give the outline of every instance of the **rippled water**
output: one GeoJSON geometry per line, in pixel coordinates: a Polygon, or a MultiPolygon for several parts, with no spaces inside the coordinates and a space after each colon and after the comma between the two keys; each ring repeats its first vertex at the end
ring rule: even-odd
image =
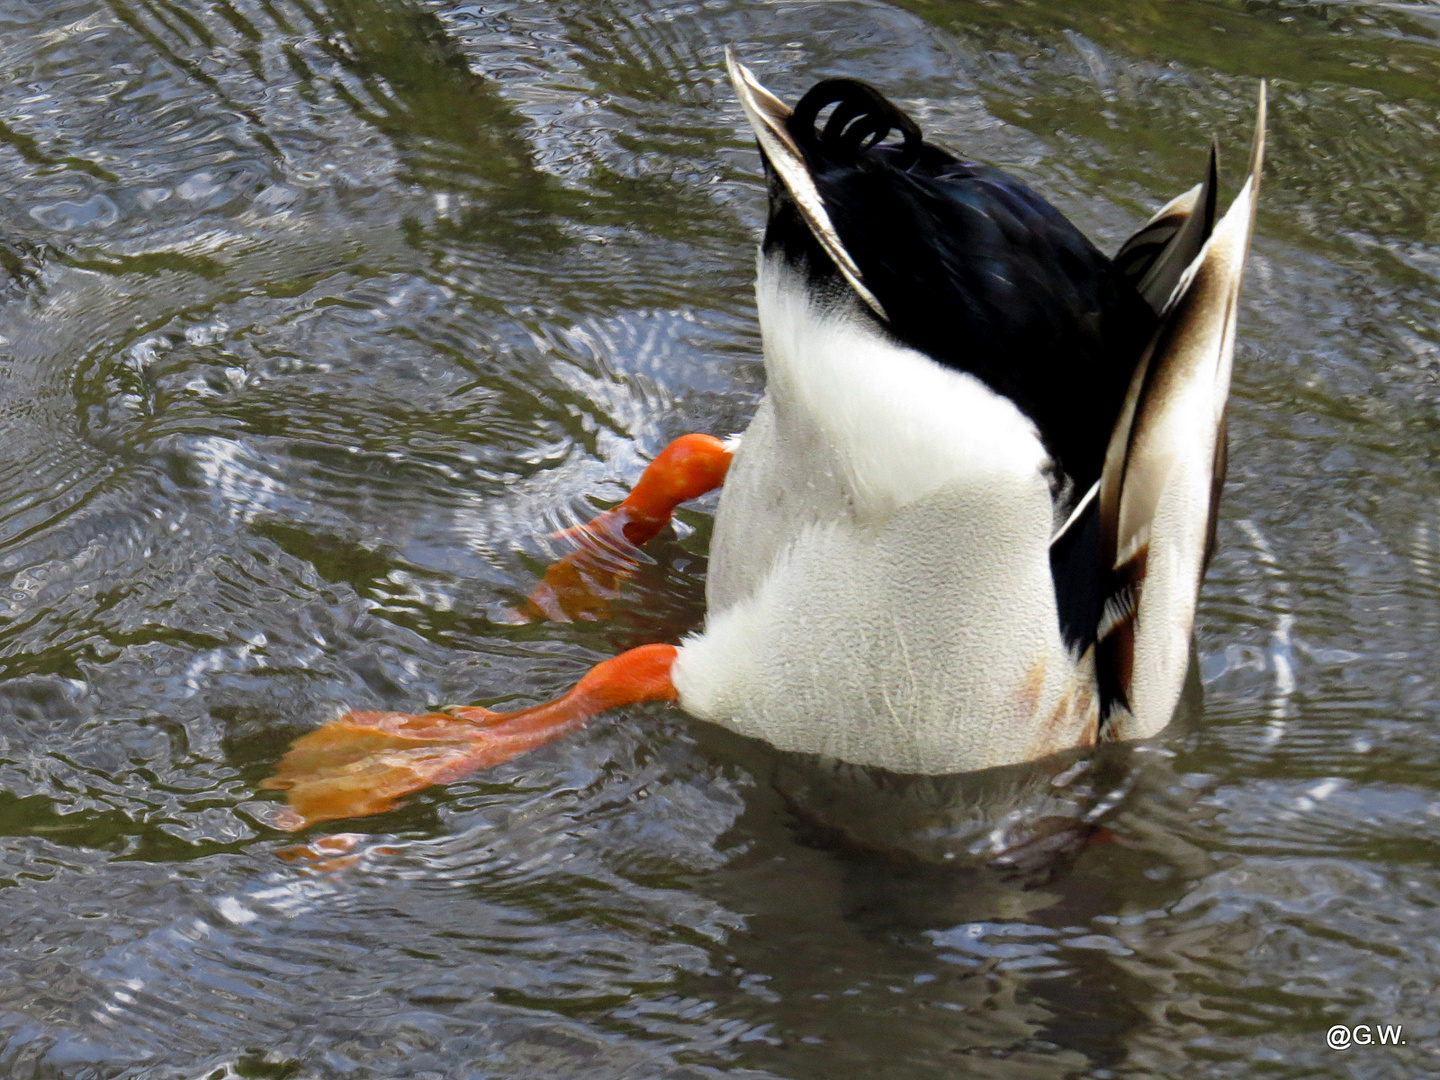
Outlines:
{"type": "Polygon", "coordinates": [[[0,0],[0,1074],[9,1077],[1035,1077],[1440,1076],[1440,466],[1440,8],[1430,3],[1090,0],[408,4],[399,0],[0,0]],[[754,238],[764,212],[758,160],[721,70],[728,41],[787,97],[824,75],[858,75],[894,93],[941,142],[1026,176],[1107,247],[1196,176],[1212,132],[1238,170],[1258,76],[1272,78],[1271,152],[1237,355],[1229,487],[1198,633],[1203,713],[1145,748],[1095,765],[1103,830],[1034,873],[962,869],[922,851],[859,847],[804,810],[807,780],[768,750],[658,707],[622,711],[559,744],[365,822],[353,861],[287,863],[260,783],[290,739],[349,706],[408,710],[446,701],[525,702],[553,696],[603,655],[695,629],[702,617],[709,502],[684,512],[606,623],[510,626],[503,616],[554,552],[544,535],[617,498],[671,436],[742,428],[762,388],[751,292],[754,238]],[[1403,1023],[1406,1046],[1326,1050],[1328,1026],[1403,1023]]]}

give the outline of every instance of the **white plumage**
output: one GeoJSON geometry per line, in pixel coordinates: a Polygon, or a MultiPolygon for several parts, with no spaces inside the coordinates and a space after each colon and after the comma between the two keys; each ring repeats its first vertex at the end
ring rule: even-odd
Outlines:
{"type": "Polygon", "coordinates": [[[823,310],[780,260],[762,261],[757,291],[768,391],[739,449],[724,486],[712,541],[706,629],[681,647],[672,675],[685,710],[778,746],[906,772],[954,772],[1020,761],[1082,742],[1095,723],[1089,671],[1080,672],[1060,637],[1048,560],[1054,509],[1044,469],[1050,462],[1033,426],[1013,404],[975,379],[887,341],[847,308],[823,310]]]}

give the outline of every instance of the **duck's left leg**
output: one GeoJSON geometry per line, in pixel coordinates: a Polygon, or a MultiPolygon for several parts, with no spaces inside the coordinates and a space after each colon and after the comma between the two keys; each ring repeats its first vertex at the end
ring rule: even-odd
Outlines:
{"type": "Polygon", "coordinates": [[[262,787],[287,791],[288,807],[275,823],[292,831],[318,822],[370,815],[392,809],[400,797],[426,787],[455,780],[481,768],[500,764],[579,728],[592,717],[613,707],[655,700],[672,700],[677,696],[669,675],[678,650],[673,645],[641,645],[595,666],[568,693],[554,701],[511,713],[499,713],[477,707],[461,707],[420,716],[396,713],[352,712],[296,740],[281,760],[274,776],[263,782],[262,787]]]}
{"type": "Polygon", "coordinates": [[[517,614],[526,619],[544,618],[556,621],[603,618],[609,601],[617,595],[620,583],[636,569],[638,548],[662,532],[679,504],[704,494],[721,485],[729,467],[734,444],[708,435],[691,433],[675,439],[650,464],[625,500],[585,524],[559,534],[577,544],[576,550],[553,563],[517,614]]]}

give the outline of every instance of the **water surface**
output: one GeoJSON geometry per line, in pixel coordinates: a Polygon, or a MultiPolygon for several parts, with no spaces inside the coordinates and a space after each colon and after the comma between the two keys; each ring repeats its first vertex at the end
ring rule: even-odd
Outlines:
{"type": "Polygon", "coordinates": [[[361,1077],[1440,1077],[1440,466],[1440,7],[1427,3],[1093,0],[478,3],[341,0],[3,0],[0,4],[0,1005],[0,1076],[28,1078],[361,1077]],[[623,711],[566,741],[362,823],[354,861],[331,867],[285,862],[261,781],[291,738],[348,707],[411,710],[454,700],[509,706],[552,697],[603,656],[700,625],[711,501],[686,510],[605,623],[513,626],[504,615],[555,551],[545,535],[615,500],[672,436],[742,429],[763,388],[750,282],[764,199],[758,161],[720,63],[730,42],[786,97],[824,76],[858,75],[892,92],[940,143],[1019,172],[1110,250],[1156,206],[1197,179],[1213,133],[1231,186],[1243,158],[1258,77],[1272,78],[1271,149],[1237,352],[1229,484],[1197,634],[1202,715],[1090,772],[1105,830],[1039,875],[982,872],[845,842],[798,810],[787,764],[766,749],[657,706],[623,711]],[[1406,1046],[1328,1051],[1323,1032],[1337,1023],[1403,1023],[1406,1046]]]}

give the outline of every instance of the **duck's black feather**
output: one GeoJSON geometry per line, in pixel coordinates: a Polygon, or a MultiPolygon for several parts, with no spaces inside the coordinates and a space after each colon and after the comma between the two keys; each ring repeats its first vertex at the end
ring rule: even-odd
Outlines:
{"type": "Polygon", "coordinates": [[[1081,656],[1095,641],[1103,605],[1102,586],[1107,576],[1101,572],[1100,500],[1094,497],[1079,513],[1077,518],[1052,542],[1049,553],[1061,636],[1074,655],[1081,656]]]}
{"type": "MultiPolygon", "coordinates": [[[[960,159],[923,139],[914,122],[873,88],[853,80],[826,80],[804,97],[787,123],[842,243],[887,316],[882,325],[901,342],[952,368],[969,372],[1012,401],[1032,420],[1060,472],[1057,496],[1071,504],[1098,479],[1114,422],[1139,355],[1157,320],[1130,282],[1068,220],[1025,184],[996,168],[960,159]],[[901,145],[882,142],[891,130],[901,134],[901,145]],[[836,106],[822,129],[817,124],[820,112],[836,106]]],[[[844,293],[845,284],[773,174],[770,218],[763,247],[804,268],[814,287],[844,293]]]]}

